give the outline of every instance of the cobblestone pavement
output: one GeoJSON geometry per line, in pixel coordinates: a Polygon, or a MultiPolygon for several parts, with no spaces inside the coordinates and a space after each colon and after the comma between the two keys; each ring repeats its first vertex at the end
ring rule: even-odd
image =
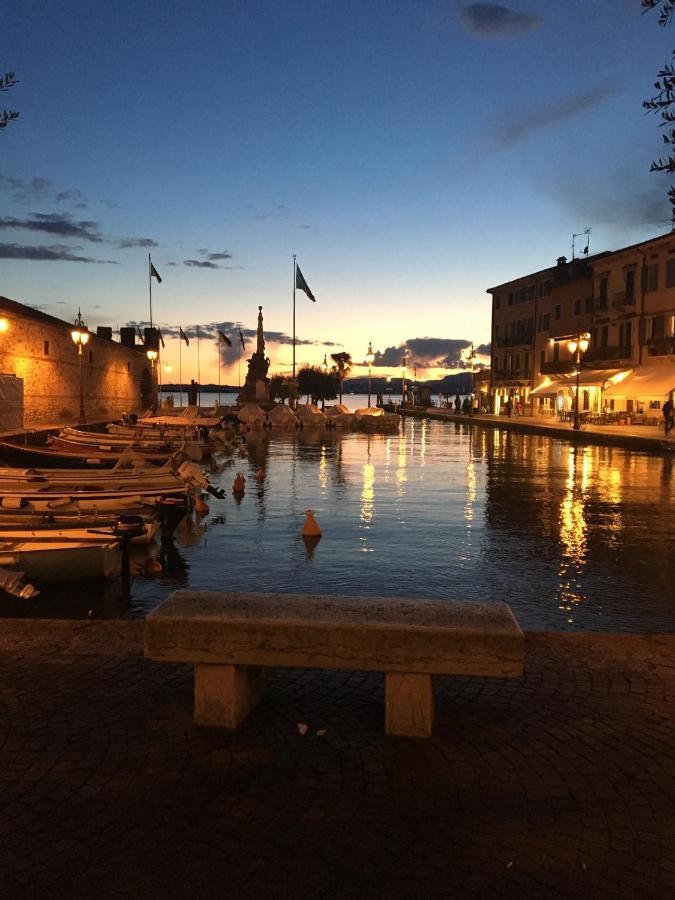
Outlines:
{"type": "Polygon", "coordinates": [[[189,667],[148,662],[141,657],[139,623],[4,623],[0,627],[0,897],[449,897],[572,897],[663,898],[675,896],[675,637],[528,634],[525,680],[440,679],[436,731],[430,742],[383,738],[383,678],[373,674],[288,670],[270,671],[267,697],[236,733],[197,728],[192,721],[192,673],[189,667]]]}

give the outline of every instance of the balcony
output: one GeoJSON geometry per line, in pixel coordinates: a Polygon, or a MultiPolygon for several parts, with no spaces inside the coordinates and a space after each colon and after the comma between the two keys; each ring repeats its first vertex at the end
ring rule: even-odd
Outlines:
{"type": "Polygon", "coordinates": [[[675,336],[669,337],[654,338],[645,342],[649,356],[660,356],[675,355],[675,336]]]}
{"type": "Polygon", "coordinates": [[[497,348],[503,348],[519,346],[531,346],[533,342],[534,334],[531,330],[507,337],[501,337],[496,339],[496,344],[497,348]]]}
{"type": "Polygon", "coordinates": [[[555,375],[568,374],[575,370],[575,366],[574,361],[570,359],[565,360],[557,360],[545,362],[541,364],[540,369],[541,374],[550,375],[555,375]]]}
{"type": "Polygon", "coordinates": [[[635,294],[628,294],[625,291],[612,294],[612,302],[611,304],[612,308],[617,308],[636,304],[636,299],[635,294]]]}
{"type": "Polygon", "coordinates": [[[583,360],[586,364],[598,362],[604,363],[610,361],[630,361],[632,357],[632,346],[607,346],[591,348],[584,355],[583,360]]]}

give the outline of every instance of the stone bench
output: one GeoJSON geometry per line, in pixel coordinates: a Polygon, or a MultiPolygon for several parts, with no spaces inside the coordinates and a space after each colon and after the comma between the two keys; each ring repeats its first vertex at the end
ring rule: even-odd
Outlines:
{"type": "Polygon", "coordinates": [[[263,667],[288,667],[378,671],[385,673],[385,731],[391,735],[428,737],[432,730],[434,710],[433,675],[517,677],[523,675],[523,635],[508,605],[500,602],[488,603],[429,600],[177,591],[145,618],[145,656],[158,661],[194,663],[195,671],[194,719],[200,725],[236,728],[260,699],[264,691],[263,667]]]}

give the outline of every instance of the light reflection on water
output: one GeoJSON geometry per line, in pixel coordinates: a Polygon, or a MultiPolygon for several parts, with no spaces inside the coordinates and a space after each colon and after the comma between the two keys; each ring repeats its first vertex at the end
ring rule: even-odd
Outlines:
{"type": "MultiPolygon", "coordinates": [[[[143,615],[180,585],[194,588],[494,600],[507,600],[525,628],[655,631],[675,630],[673,542],[675,538],[673,460],[606,447],[575,447],[549,438],[446,423],[408,420],[399,435],[338,434],[316,430],[249,437],[243,455],[226,458],[212,478],[228,490],[226,500],[209,499],[210,512],[202,522],[186,521],[159,551],[165,572],[155,580],[135,579],[130,602],[121,601],[113,585],[87,593],[75,586],[57,595],[45,592],[27,614],[60,615],[143,615]],[[313,509],[324,534],[311,553],[301,541],[300,531],[306,509],[313,509]],[[247,492],[239,505],[229,490],[238,470],[247,476],[247,492]],[[258,468],[264,467],[264,479],[255,478],[258,468]]],[[[18,615],[3,604],[0,613],[18,615]]]]}

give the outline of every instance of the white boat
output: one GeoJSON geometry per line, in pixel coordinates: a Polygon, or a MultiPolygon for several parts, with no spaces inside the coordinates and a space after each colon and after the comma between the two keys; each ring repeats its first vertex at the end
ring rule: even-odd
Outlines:
{"type": "Polygon", "coordinates": [[[208,428],[218,426],[222,420],[222,416],[214,415],[204,415],[198,407],[194,406],[189,406],[183,409],[165,410],[162,415],[145,415],[138,418],[137,423],[144,426],[149,425],[191,426],[199,426],[208,428]]]}
{"type": "Polygon", "coordinates": [[[327,421],[327,416],[314,404],[309,403],[307,404],[300,404],[296,407],[295,412],[302,426],[324,425],[327,421]]]}
{"type": "Polygon", "coordinates": [[[249,403],[243,405],[237,412],[237,417],[242,424],[258,427],[264,425],[267,420],[267,415],[261,407],[254,403],[249,403]]]}
{"type": "Polygon", "coordinates": [[[98,543],[19,541],[0,541],[0,566],[23,573],[30,581],[37,581],[45,583],[64,583],[90,580],[113,579],[119,576],[121,569],[121,551],[118,543],[98,543]]]}
{"type": "Polygon", "coordinates": [[[386,412],[382,409],[378,407],[358,408],[354,414],[354,427],[366,430],[397,430],[400,426],[401,418],[398,414],[386,412]]]}
{"type": "Polygon", "coordinates": [[[334,427],[349,427],[353,424],[354,414],[345,404],[337,404],[325,407],[324,413],[328,418],[330,424],[334,427]]]}
{"type": "MultiPolygon", "coordinates": [[[[30,527],[0,525],[0,543],[10,541],[52,543],[86,543],[105,544],[118,539],[118,535],[115,530],[114,525],[103,525],[88,527],[65,526],[44,523],[30,527]]],[[[160,528],[159,522],[154,520],[140,522],[138,528],[142,532],[130,538],[129,542],[133,544],[146,544],[151,542],[156,536],[160,528]]]]}
{"type": "Polygon", "coordinates": [[[276,404],[268,414],[268,419],[271,427],[276,428],[293,428],[297,427],[299,423],[296,415],[289,407],[284,404],[276,404]]]}

